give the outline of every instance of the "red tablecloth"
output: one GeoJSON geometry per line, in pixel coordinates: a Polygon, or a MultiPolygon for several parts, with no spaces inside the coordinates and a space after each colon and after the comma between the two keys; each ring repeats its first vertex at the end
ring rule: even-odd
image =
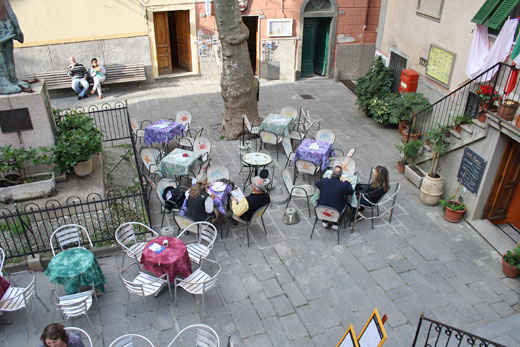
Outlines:
{"type": "Polygon", "coordinates": [[[140,262],[145,270],[152,272],[155,275],[159,277],[166,273],[169,275],[170,281],[173,281],[176,276],[187,277],[191,274],[191,263],[185,243],[179,239],[167,236],[162,236],[149,241],[143,251],[140,262]],[[164,250],[159,253],[156,253],[148,248],[154,242],[162,246],[165,239],[167,239],[169,244],[164,250]]]}
{"type": "Polygon", "coordinates": [[[10,285],[10,283],[2,277],[0,277],[0,298],[3,297],[3,296],[9,287],[10,285]]]}

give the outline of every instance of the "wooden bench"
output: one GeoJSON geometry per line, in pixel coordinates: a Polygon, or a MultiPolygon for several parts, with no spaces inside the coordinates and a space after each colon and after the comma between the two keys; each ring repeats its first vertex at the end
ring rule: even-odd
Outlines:
{"type": "MultiPolygon", "coordinates": [[[[104,66],[106,71],[106,80],[101,85],[108,84],[146,81],[146,78],[144,64],[113,64],[104,66]]],[[[39,80],[45,80],[47,85],[47,89],[51,90],[56,89],[71,88],[71,78],[67,74],[67,70],[59,70],[61,71],[44,72],[31,74],[26,77],[30,80],[38,79],[39,80]]],[[[88,73],[88,68],[86,66],[87,71],[88,73]]]]}

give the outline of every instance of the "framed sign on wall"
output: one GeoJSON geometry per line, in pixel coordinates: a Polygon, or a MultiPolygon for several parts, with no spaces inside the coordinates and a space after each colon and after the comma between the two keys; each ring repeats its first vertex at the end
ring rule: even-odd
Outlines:
{"type": "Polygon", "coordinates": [[[286,18],[282,19],[267,19],[267,36],[272,37],[288,37],[292,36],[293,20],[292,18],[286,18]]]}
{"type": "Polygon", "coordinates": [[[455,62],[456,54],[450,52],[439,47],[435,45],[430,45],[429,55],[426,70],[426,75],[449,89],[449,85],[455,62]]]}

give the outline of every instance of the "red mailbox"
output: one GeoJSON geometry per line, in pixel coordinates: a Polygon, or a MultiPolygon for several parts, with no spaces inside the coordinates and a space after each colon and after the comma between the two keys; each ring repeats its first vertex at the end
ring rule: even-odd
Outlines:
{"type": "Polygon", "coordinates": [[[419,73],[411,69],[403,69],[401,73],[401,76],[399,86],[399,90],[398,88],[399,93],[408,92],[416,92],[419,78],[419,73]]]}

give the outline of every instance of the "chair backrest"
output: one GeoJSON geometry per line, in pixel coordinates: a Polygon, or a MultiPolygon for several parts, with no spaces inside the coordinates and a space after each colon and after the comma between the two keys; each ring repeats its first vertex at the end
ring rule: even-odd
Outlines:
{"type": "Polygon", "coordinates": [[[337,223],[340,217],[340,212],[334,208],[320,205],[317,205],[315,209],[316,218],[327,221],[337,223]]]}
{"type": "Polygon", "coordinates": [[[191,231],[196,229],[198,232],[198,243],[204,244],[209,248],[211,248],[216,240],[217,236],[218,236],[218,232],[216,228],[212,223],[206,222],[195,222],[185,227],[183,231],[176,237],[180,237],[186,231],[191,231]]]}
{"type": "Polygon", "coordinates": [[[148,171],[150,171],[150,166],[153,164],[157,165],[161,155],[161,151],[155,148],[146,147],[142,147],[140,151],[140,156],[143,163],[148,171]]]}
{"type": "Polygon", "coordinates": [[[89,346],[85,345],[85,347],[93,347],[93,345],[92,340],[90,336],[87,332],[80,328],[74,327],[65,327],[64,329],[69,333],[74,333],[79,336],[82,340],[82,342],[84,342],[83,339],[85,338],[88,342],[89,346]]]}
{"type": "Polygon", "coordinates": [[[289,159],[290,154],[293,153],[293,150],[290,137],[286,136],[284,136],[282,140],[283,149],[284,149],[285,154],[289,159]]]}
{"type": "Polygon", "coordinates": [[[179,111],[176,116],[176,122],[179,123],[183,124],[186,127],[188,127],[192,120],[192,116],[190,112],[186,111],[179,111]]]}
{"type": "Polygon", "coordinates": [[[194,138],[194,142],[195,141],[202,136],[202,135],[204,128],[202,127],[196,134],[194,138]]]}
{"type": "Polygon", "coordinates": [[[128,248],[128,245],[135,244],[137,241],[137,239],[135,231],[135,227],[144,228],[148,232],[152,233],[153,236],[158,237],[158,233],[150,228],[144,224],[137,222],[128,222],[123,224],[122,224],[117,228],[115,232],[115,236],[116,242],[124,248],[128,248]]]}
{"type": "Polygon", "coordinates": [[[223,166],[217,165],[218,166],[213,166],[208,169],[207,173],[207,177],[209,182],[214,182],[219,179],[228,179],[230,178],[230,174],[229,169],[223,166]]]}
{"type": "Polygon", "coordinates": [[[209,155],[210,152],[212,147],[211,142],[208,138],[200,136],[194,140],[193,151],[198,154],[202,155],[206,153],[209,155]]]}
{"type": "Polygon", "coordinates": [[[317,170],[317,166],[313,162],[301,159],[297,159],[295,163],[295,166],[298,171],[299,172],[313,175],[314,174],[315,174],[317,170]]]}
{"type": "Polygon", "coordinates": [[[248,115],[243,114],[242,117],[248,132],[251,133],[252,129],[252,126],[247,116],[248,115]]]}
{"type": "MultiPolygon", "coordinates": [[[[55,304],[65,316],[75,317],[87,314],[89,306],[87,302],[94,294],[94,290],[90,290],[89,292],[81,292],[77,294],[67,295],[65,299],[64,297],[59,298],[60,302],[55,304]],[[63,298],[63,301],[60,300],[63,298]]],[[[55,290],[53,291],[56,296],[55,290]]]]}
{"type": "Polygon", "coordinates": [[[298,110],[295,108],[291,106],[286,106],[281,109],[281,115],[284,116],[296,118],[298,115],[298,110]]]}
{"type": "Polygon", "coordinates": [[[166,179],[161,179],[156,185],[155,190],[156,188],[156,193],[161,205],[165,206],[165,201],[163,195],[164,189],[169,186],[177,187],[178,186],[177,182],[173,179],[165,178],[166,179]]]}
{"type": "Polygon", "coordinates": [[[206,258],[202,258],[201,261],[200,266],[201,270],[205,270],[207,268],[206,264],[209,264],[214,267],[216,266],[217,270],[212,269],[214,270],[212,272],[206,271],[206,272],[210,277],[210,278],[203,282],[203,286],[204,292],[206,292],[212,288],[217,284],[219,276],[220,273],[222,268],[221,264],[214,260],[206,258]]]}
{"type": "Polygon", "coordinates": [[[5,253],[3,249],[1,247],[0,249],[0,277],[3,277],[3,267],[5,259],[5,253]]]}
{"type": "Polygon", "coordinates": [[[130,124],[131,128],[134,133],[138,130],[140,129],[139,124],[135,119],[131,118],[130,120],[130,124]]]}
{"type": "Polygon", "coordinates": [[[263,216],[263,215],[269,206],[269,204],[267,204],[261,207],[256,210],[251,218],[251,223],[252,223],[263,216]]]}
{"type": "Polygon", "coordinates": [[[356,165],[355,161],[351,158],[347,157],[337,157],[334,162],[334,166],[338,166],[342,167],[343,171],[343,174],[348,174],[355,175],[356,165]]]}
{"type": "Polygon", "coordinates": [[[183,338],[185,345],[189,346],[204,347],[220,347],[220,341],[218,335],[213,328],[203,324],[195,324],[184,328],[180,331],[168,345],[167,347],[173,347],[175,342],[179,339],[183,338]],[[190,332],[191,330],[195,330],[195,343],[192,343],[192,341],[188,341],[184,335],[194,336],[190,332]]]}
{"type": "Polygon", "coordinates": [[[109,346],[110,347],[133,347],[135,342],[142,342],[137,346],[142,346],[142,343],[145,343],[148,346],[155,347],[153,343],[147,338],[141,335],[137,334],[125,334],[115,339],[109,346]]]}
{"type": "Polygon", "coordinates": [[[20,305],[20,301],[23,300],[26,308],[30,310],[33,298],[36,292],[36,279],[33,271],[29,270],[25,270],[24,272],[30,273],[32,276],[30,283],[22,290],[17,293],[17,295],[13,296],[8,299],[4,299],[2,303],[3,303],[2,308],[0,306],[0,311],[13,311],[18,310],[24,307],[24,305],[20,305]]]}
{"type": "Polygon", "coordinates": [[[187,217],[183,216],[179,214],[175,214],[174,216],[174,220],[177,225],[179,229],[179,231],[183,231],[188,228],[188,231],[197,233],[198,231],[198,227],[190,227],[194,222],[193,220],[187,217]]]}
{"type": "Polygon", "coordinates": [[[351,148],[347,154],[347,157],[352,157],[355,153],[356,152],[356,148],[351,148]]]}
{"type": "Polygon", "coordinates": [[[274,145],[278,144],[278,136],[274,133],[268,131],[262,130],[259,134],[261,139],[263,143],[273,144],[274,145]]]}
{"type": "Polygon", "coordinates": [[[316,134],[315,140],[321,141],[333,144],[335,140],[335,135],[333,131],[329,129],[320,129],[316,134]]]}
{"type": "Polygon", "coordinates": [[[287,169],[283,169],[281,173],[282,174],[282,178],[286,188],[290,194],[292,189],[294,188],[292,177],[288,170],[287,169]]]}
{"type": "Polygon", "coordinates": [[[53,242],[54,237],[63,252],[64,246],[74,243],[76,243],[79,245],[75,248],[80,248],[82,240],[81,233],[84,233],[87,240],[92,249],[93,245],[88,232],[83,226],[75,224],[68,224],[58,228],[51,234],[50,241],[51,251],[55,257],[55,252],[53,242]]]}

